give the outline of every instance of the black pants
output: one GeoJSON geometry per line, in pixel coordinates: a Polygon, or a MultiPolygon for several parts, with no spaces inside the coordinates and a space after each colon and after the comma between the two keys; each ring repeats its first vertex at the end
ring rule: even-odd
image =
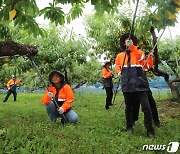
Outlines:
{"type": "MultiPolygon", "coordinates": [[[[160,123],[160,122],[157,109],[155,100],[154,99],[152,95],[152,93],[150,89],[148,89],[150,90],[146,92],[148,97],[149,104],[151,109],[153,121],[156,123],[160,123]]],[[[133,114],[133,120],[136,121],[138,120],[139,113],[140,103],[137,99],[137,101],[138,102],[134,103],[133,114]]]]}
{"type": "Polygon", "coordinates": [[[106,109],[109,109],[110,104],[112,104],[113,92],[112,87],[105,87],[106,93],[106,106],[105,104],[106,109]]]}
{"type": "Polygon", "coordinates": [[[14,101],[16,101],[17,95],[16,91],[14,91],[8,90],[7,94],[3,102],[6,102],[11,94],[13,94],[14,98],[14,101]]]}
{"type": "Polygon", "coordinates": [[[126,106],[125,110],[126,120],[126,125],[127,129],[133,127],[133,114],[134,102],[135,104],[137,99],[140,103],[142,107],[142,110],[144,114],[144,122],[145,128],[146,128],[148,132],[152,132],[153,134],[154,130],[152,126],[152,115],[150,107],[148,100],[147,93],[145,92],[125,92],[123,93],[124,97],[126,106]]]}

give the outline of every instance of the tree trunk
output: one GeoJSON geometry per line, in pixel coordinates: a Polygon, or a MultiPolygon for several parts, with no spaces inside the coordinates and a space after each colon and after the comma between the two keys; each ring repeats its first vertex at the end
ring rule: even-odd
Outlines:
{"type": "Polygon", "coordinates": [[[173,97],[180,99],[180,79],[174,79],[176,80],[171,80],[169,86],[170,84],[169,88],[170,86],[171,92],[173,97]]]}
{"type": "MultiPolygon", "coordinates": [[[[170,82],[169,76],[170,75],[166,72],[159,70],[158,65],[160,61],[159,60],[158,50],[157,45],[156,45],[154,49],[154,69],[153,67],[152,71],[156,76],[160,76],[164,77],[165,81],[170,89],[171,89],[171,93],[177,98],[179,98],[179,91],[178,86],[177,86],[174,84],[172,83],[176,82],[180,82],[179,81],[178,79],[172,81],[172,79],[170,82]]],[[[155,45],[157,41],[157,37],[154,30],[154,27],[151,27],[150,31],[153,38],[153,45],[155,45]]]]}

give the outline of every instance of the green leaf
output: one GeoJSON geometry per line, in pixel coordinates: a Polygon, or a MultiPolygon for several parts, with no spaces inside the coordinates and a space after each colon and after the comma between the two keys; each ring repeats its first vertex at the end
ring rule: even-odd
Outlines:
{"type": "Polygon", "coordinates": [[[71,16],[69,14],[66,18],[68,25],[71,21],[71,16]]]}
{"type": "Polygon", "coordinates": [[[98,0],[91,0],[91,4],[94,5],[96,5],[97,1],[98,0]]]}

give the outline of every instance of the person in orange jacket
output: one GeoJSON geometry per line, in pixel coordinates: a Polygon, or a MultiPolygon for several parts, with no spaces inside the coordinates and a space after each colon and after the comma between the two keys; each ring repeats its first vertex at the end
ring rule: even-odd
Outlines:
{"type": "Polygon", "coordinates": [[[105,107],[108,111],[110,105],[112,105],[113,91],[113,87],[112,76],[112,72],[110,68],[111,64],[111,62],[106,62],[103,67],[104,67],[102,71],[102,77],[103,85],[106,91],[106,103],[105,107]]]}
{"type": "Polygon", "coordinates": [[[17,99],[17,94],[16,90],[17,84],[20,84],[21,80],[15,79],[17,78],[13,75],[12,74],[12,79],[9,80],[7,84],[7,87],[8,91],[6,96],[3,102],[6,102],[11,94],[13,94],[14,98],[14,101],[18,100],[17,99]]]}
{"type": "MultiPolygon", "coordinates": [[[[122,91],[123,93],[126,106],[125,110],[126,122],[126,130],[129,134],[133,133],[133,112],[134,102],[135,104],[137,99],[138,100],[142,106],[142,110],[144,114],[144,124],[147,131],[147,136],[151,138],[155,138],[155,133],[154,129],[152,125],[152,115],[146,91],[148,90],[148,81],[146,80],[146,76],[142,67],[149,67],[147,62],[146,61],[144,52],[138,49],[137,44],[137,37],[131,34],[129,40],[129,33],[126,33],[121,36],[120,41],[120,45],[123,50],[123,52],[122,52],[117,55],[115,63],[116,63],[116,73],[121,77],[122,85],[122,91]]],[[[148,59],[151,60],[151,58],[148,59]]]]}
{"type": "Polygon", "coordinates": [[[76,123],[78,120],[78,116],[74,110],[72,108],[72,103],[74,100],[74,94],[71,88],[64,80],[64,75],[61,73],[57,71],[52,71],[49,75],[49,81],[51,84],[52,85],[48,86],[46,90],[44,95],[42,97],[42,105],[43,103],[46,107],[46,109],[47,113],[51,120],[55,122],[58,117],[62,118],[61,119],[61,123],[63,123],[63,124],[67,122],[72,123],[76,123]],[[54,101],[56,101],[57,102],[59,107],[57,107],[54,101]]]}

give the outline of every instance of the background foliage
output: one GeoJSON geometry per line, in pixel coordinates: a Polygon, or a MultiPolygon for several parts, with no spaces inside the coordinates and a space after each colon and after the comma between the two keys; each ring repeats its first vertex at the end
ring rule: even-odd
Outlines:
{"type": "MultiPolygon", "coordinates": [[[[11,31],[13,34],[13,39],[21,43],[26,44],[37,44],[39,52],[38,55],[33,58],[36,64],[44,79],[47,81],[49,73],[53,70],[60,70],[63,74],[68,73],[68,79],[71,84],[77,84],[83,82],[89,83],[87,82],[93,83],[97,81],[96,79],[97,75],[95,70],[99,70],[98,69],[100,65],[95,57],[90,54],[88,49],[90,45],[84,37],[76,35],[67,29],[62,27],[55,27],[54,25],[50,25],[50,29],[46,29],[46,37],[43,38],[41,37],[34,38],[33,35],[27,35],[27,32],[21,29],[17,30],[12,28],[11,31]],[[18,34],[16,33],[18,30],[18,34]]],[[[10,57],[0,59],[1,69],[2,74],[1,78],[1,82],[2,86],[6,86],[5,85],[11,76],[11,74],[15,74],[21,78],[25,78],[23,82],[25,87],[34,88],[42,87],[42,83],[38,75],[37,71],[34,67],[29,59],[26,56],[17,58],[17,57],[12,58],[10,57]]]]}
{"type": "MultiPolygon", "coordinates": [[[[100,81],[100,71],[97,69],[103,69],[97,62],[96,56],[100,57],[104,56],[106,60],[114,60],[118,52],[120,52],[119,41],[121,34],[130,30],[132,21],[132,17],[134,13],[134,7],[137,1],[133,0],[124,1],[120,0],[109,1],[109,0],[96,1],[92,0],[85,1],[77,0],[52,0],[47,7],[40,9],[37,5],[35,0],[26,1],[16,0],[3,0],[0,4],[0,36],[2,41],[13,40],[23,43],[37,45],[39,50],[39,57],[35,57],[35,61],[39,67],[44,77],[47,78],[48,71],[52,69],[57,69],[64,72],[69,81],[81,84],[88,82],[90,83],[100,81]],[[83,9],[87,3],[91,3],[94,7],[96,11],[96,15],[93,15],[87,18],[86,28],[88,32],[88,39],[83,38],[80,36],[76,36],[67,30],[65,30],[60,26],[59,30],[57,25],[62,25],[65,23],[69,23],[74,19],[82,15],[83,15],[83,9]],[[36,17],[39,17],[42,16],[47,19],[56,26],[50,30],[40,28],[36,21],[36,17]],[[64,13],[62,7],[66,4],[70,5],[71,7],[68,13],[64,13]],[[90,68],[87,72],[87,66],[93,67],[93,72],[90,68]],[[30,33],[30,38],[26,38],[30,33]],[[37,41],[33,41],[35,36],[37,41]],[[54,30],[60,31],[55,33],[54,30]],[[90,58],[90,62],[86,60],[90,58]],[[80,81],[78,78],[80,76],[80,81]]],[[[169,26],[174,26],[176,22],[178,13],[180,6],[180,0],[169,0],[161,1],[147,0],[145,1],[140,1],[133,31],[138,37],[139,41],[138,45],[145,52],[149,51],[153,47],[151,35],[149,31],[152,27],[159,32],[169,26]]],[[[33,72],[32,76],[36,75],[35,71],[27,60],[20,59],[16,63],[12,58],[6,58],[0,61],[0,65],[3,66],[4,72],[9,72],[9,74],[19,72],[19,73],[28,71],[33,72]],[[12,66],[17,64],[18,70],[8,67],[7,63],[13,63],[12,66]]],[[[171,73],[173,69],[175,79],[179,78],[179,65],[176,69],[171,68],[171,73]]],[[[161,53],[160,58],[164,58],[165,53],[169,50],[164,49],[167,51],[157,53],[157,57],[159,53],[161,53]]],[[[168,63],[168,67],[175,67],[167,61],[165,57],[165,63],[168,63]]],[[[2,82],[6,82],[6,78],[4,75],[2,82]]],[[[175,59],[172,55],[171,59],[175,59]]],[[[159,64],[162,59],[159,59],[159,64]]],[[[177,50],[177,56],[179,55],[177,50]]]]}

